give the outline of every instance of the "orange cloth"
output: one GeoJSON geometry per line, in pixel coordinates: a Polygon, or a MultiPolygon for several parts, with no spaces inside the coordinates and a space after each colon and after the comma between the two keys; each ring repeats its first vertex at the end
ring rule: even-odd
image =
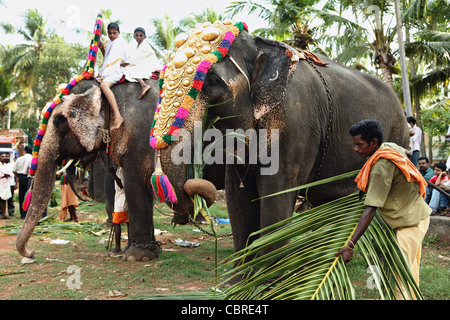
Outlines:
{"type": "Polygon", "coordinates": [[[369,179],[371,167],[381,158],[389,160],[393,162],[402,172],[405,176],[408,182],[417,182],[419,186],[419,191],[421,195],[425,198],[426,194],[426,189],[427,183],[416,167],[412,163],[412,162],[399,152],[390,148],[384,148],[376,151],[367,161],[354,181],[357,183],[357,187],[363,192],[367,192],[367,187],[369,179]]]}
{"type": "Polygon", "coordinates": [[[65,220],[68,211],[68,207],[71,206],[77,207],[79,203],[78,202],[78,198],[75,194],[71,188],[69,184],[61,184],[61,194],[62,198],[60,215],[60,220],[65,220]]]}
{"type": "Polygon", "coordinates": [[[128,215],[128,211],[123,211],[125,212],[113,212],[112,217],[113,215],[113,220],[112,222],[116,224],[124,223],[128,223],[129,221],[128,215]]]}

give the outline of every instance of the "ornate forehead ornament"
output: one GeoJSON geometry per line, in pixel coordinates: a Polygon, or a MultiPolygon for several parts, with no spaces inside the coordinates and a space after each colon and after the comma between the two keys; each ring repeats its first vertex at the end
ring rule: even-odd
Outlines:
{"type": "Polygon", "coordinates": [[[181,34],[176,37],[175,42],[177,49],[171,60],[162,70],[160,74],[159,84],[160,94],[150,135],[150,145],[157,150],[169,145],[182,127],[195,100],[201,91],[206,74],[214,63],[221,61],[227,53],[235,38],[243,30],[248,30],[247,25],[242,22],[235,23],[217,21],[213,24],[207,22],[201,27],[191,30],[189,34],[181,34]]]}
{"type": "Polygon", "coordinates": [[[216,21],[214,24],[206,23],[201,27],[194,29],[188,34],[181,34],[175,39],[176,51],[172,59],[162,70],[160,74],[159,85],[160,94],[150,134],[150,144],[156,151],[155,171],[152,175],[151,183],[156,199],[162,202],[177,202],[177,197],[173,187],[162,169],[160,149],[164,148],[170,144],[183,126],[192,105],[201,91],[206,75],[213,64],[223,59],[237,36],[243,30],[248,30],[247,24],[240,22],[236,23],[216,21]]]}

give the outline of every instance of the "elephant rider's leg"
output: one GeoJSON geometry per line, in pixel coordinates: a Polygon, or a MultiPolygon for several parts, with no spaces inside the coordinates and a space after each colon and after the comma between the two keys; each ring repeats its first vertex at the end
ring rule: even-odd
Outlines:
{"type": "Polygon", "coordinates": [[[110,129],[113,130],[118,129],[123,122],[124,120],[119,111],[119,110],[115,96],[111,88],[115,83],[108,82],[103,80],[100,84],[102,91],[106,97],[112,109],[113,113],[113,121],[111,124],[110,129]]]}
{"type": "Polygon", "coordinates": [[[141,94],[139,98],[140,99],[144,97],[148,90],[150,90],[151,86],[146,84],[142,79],[135,79],[138,81],[142,88],[142,90],[141,94]]]}

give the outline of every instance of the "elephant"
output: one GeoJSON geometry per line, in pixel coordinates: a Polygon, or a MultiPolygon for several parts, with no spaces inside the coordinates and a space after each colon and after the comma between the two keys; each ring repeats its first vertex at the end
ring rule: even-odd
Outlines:
{"type": "MultiPolygon", "coordinates": [[[[193,192],[186,193],[185,188],[187,171],[190,164],[173,161],[173,155],[185,150],[181,145],[187,141],[193,145],[197,123],[221,119],[213,124],[221,133],[242,131],[247,135],[246,153],[241,162],[235,157],[231,157],[231,161],[223,161],[227,207],[233,234],[234,250],[239,251],[254,240],[251,234],[291,216],[299,192],[294,191],[269,197],[265,196],[319,180],[360,169],[364,163],[353,151],[353,146],[348,130],[354,123],[367,118],[378,120],[382,124],[386,140],[408,148],[409,138],[405,114],[395,92],[379,79],[365,73],[344,66],[323,55],[295,49],[281,42],[251,36],[245,28],[234,39],[227,52],[217,61],[208,56],[209,61],[213,61],[193,102],[178,135],[161,147],[156,146],[155,160],[160,159],[163,172],[170,182],[177,197],[176,201],[161,200],[171,205],[176,212],[185,214],[193,192]],[[257,161],[252,160],[251,137],[258,143],[257,161]],[[272,163],[262,158],[261,150],[273,153],[272,163]]],[[[191,80],[188,76],[189,68],[200,69],[200,51],[211,51],[211,43],[219,41],[206,38],[213,31],[220,35],[224,33],[220,22],[195,29],[179,39],[174,57],[164,71],[164,84],[168,85],[162,92],[161,97],[167,97],[167,90],[177,91],[191,80]]],[[[312,206],[316,206],[356,191],[356,184],[349,178],[342,181],[312,188],[308,192],[308,199],[312,206]]],[[[162,107],[176,108],[169,103],[162,107]]],[[[157,121],[153,130],[159,128],[157,121]]],[[[235,153],[239,151],[235,142],[235,153]]],[[[219,49],[212,53],[217,56],[219,49]]]]}
{"type": "MultiPolygon", "coordinates": [[[[62,103],[55,107],[48,121],[46,132],[40,146],[37,169],[34,176],[33,194],[27,215],[16,241],[16,249],[23,257],[32,257],[35,253],[27,247],[27,243],[47,204],[54,186],[56,169],[63,159],[70,158],[78,159],[106,151],[104,130],[109,114],[109,105],[102,93],[97,81],[84,79],[74,86],[69,95],[65,96],[62,103]]],[[[143,99],[137,99],[140,95],[140,86],[135,83],[126,82],[113,86],[113,91],[125,121],[120,128],[110,132],[109,154],[111,161],[124,168],[124,179],[125,191],[128,202],[130,236],[132,245],[125,253],[124,258],[129,261],[145,261],[157,257],[161,247],[154,237],[153,214],[153,197],[150,180],[153,169],[153,151],[148,144],[148,134],[153,118],[158,97],[158,80],[150,79],[145,82],[152,87],[143,99]]]]}

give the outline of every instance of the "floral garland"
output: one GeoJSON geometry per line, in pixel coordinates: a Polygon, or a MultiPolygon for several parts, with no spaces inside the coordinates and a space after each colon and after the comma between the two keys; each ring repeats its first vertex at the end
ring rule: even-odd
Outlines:
{"type": "MultiPolygon", "coordinates": [[[[84,79],[90,79],[94,74],[94,70],[98,49],[98,43],[100,39],[102,28],[102,23],[103,19],[101,13],[98,13],[89,50],[88,61],[85,70],[83,70],[81,75],[76,76],[68,83],[64,89],[60,90],[60,92],[54,99],[43,115],[43,119],[37,133],[32,151],[32,158],[29,172],[30,176],[34,176],[37,168],[38,160],[38,156],[42,140],[46,131],[49,118],[55,107],[62,102],[62,98],[70,92],[70,91],[76,84],[84,79]]],[[[23,205],[23,209],[27,211],[31,201],[33,182],[25,197],[23,205]]]]}
{"type": "Polygon", "coordinates": [[[230,30],[226,32],[217,50],[213,51],[206,56],[204,60],[200,62],[195,72],[193,84],[184,98],[167,133],[158,138],[154,136],[154,131],[160,109],[160,105],[162,101],[161,95],[163,91],[164,79],[164,75],[168,66],[164,66],[160,74],[159,85],[159,99],[156,107],[155,118],[152,124],[150,135],[150,144],[152,148],[157,149],[155,171],[151,178],[151,183],[155,197],[161,202],[177,202],[177,198],[174,190],[168,178],[162,170],[160,158],[160,149],[164,148],[170,144],[175,138],[181,128],[182,128],[192,106],[202,89],[206,75],[213,64],[220,61],[225,57],[236,37],[242,30],[248,30],[247,24],[243,22],[239,22],[231,26],[230,30]]]}

